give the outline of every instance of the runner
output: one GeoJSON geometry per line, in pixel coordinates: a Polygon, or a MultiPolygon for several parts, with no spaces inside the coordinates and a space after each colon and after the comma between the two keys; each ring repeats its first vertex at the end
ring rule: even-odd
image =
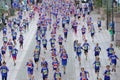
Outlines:
{"type": "Polygon", "coordinates": [[[95,71],[95,72],[97,75],[97,80],[98,80],[100,68],[101,66],[101,64],[99,60],[99,57],[96,57],[96,59],[94,63],[93,63],[95,71]]]}
{"type": "Polygon", "coordinates": [[[59,68],[59,63],[57,58],[55,56],[52,63],[53,69],[53,70],[57,70],[58,66],[59,68]]]}
{"type": "Polygon", "coordinates": [[[11,58],[11,53],[13,46],[13,44],[11,39],[9,39],[8,43],[7,43],[9,51],[10,56],[11,58]]]}
{"type": "Polygon", "coordinates": [[[61,71],[60,73],[59,68],[57,68],[54,74],[54,80],[61,80],[61,71]]]}
{"type": "Polygon", "coordinates": [[[45,36],[44,36],[42,40],[43,47],[44,49],[44,53],[46,53],[47,47],[47,40],[45,36]]]}
{"type": "Polygon", "coordinates": [[[14,64],[14,66],[16,66],[16,62],[15,62],[17,58],[18,51],[19,50],[14,47],[16,46],[13,46],[12,50],[11,53],[12,51],[12,56],[14,64]]]}
{"type": "Polygon", "coordinates": [[[83,45],[83,48],[85,56],[86,56],[86,59],[87,61],[88,51],[90,47],[89,43],[88,43],[86,39],[83,45]]]}
{"type": "Polygon", "coordinates": [[[101,52],[101,48],[97,42],[96,45],[94,49],[95,54],[94,52],[95,57],[99,56],[100,52],[101,52]]]}
{"type": "Polygon", "coordinates": [[[39,51],[35,50],[34,51],[34,56],[33,54],[35,65],[36,63],[36,68],[38,71],[38,67],[39,57],[40,56],[39,51]]]}
{"type": "Polygon", "coordinates": [[[102,30],[101,25],[101,21],[99,17],[97,22],[99,31],[100,32],[102,30]]]}
{"type": "Polygon", "coordinates": [[[85,37],[86,31],[86,27],[85,29],[84,24],[81,29],[82,35],[82,39],[85,40],[87,38],[85,37]]]}
{"type": "Polygon", "coordinates": [[[78,56],[79,65],[81,65],[81,56],[83,47],[82,49],[81,44],[82,43],[78,43],[78,45],[76,49],[76,59],[78,56]]]}
{"type": "Polygon", "coordinates": [[[93,23],[91,23],[90,31],[92,39],[92,42],[94,42],[94,41],[95,29],[93,23]]]}
{"type": "Polygon", "coordinates": [[[106,69],[104,72],[104,80],[110,80],[111,70],[110,71],[110,66],[108,65],[107,64],[106,69]]]}
{"type": "Polygon", "coordinates": [[[33,78],[34,65],[32,59],[29,59],[29,60],[26,65],[27,67],[28,76],[29,80],[32,80],[33,78]]]}
{"type": "Polygon", "coordinates": [[[81,69],[80,76],[80,80],[88,80],[89,74],[89,72],[84,70],[83,66],[81,69]],[[87,78],[87,76],[88,76],[88,77],[87,78]]]}
{"type": "Polygon", "coordinates": [[[67,64],[68,54],[67,55],[66,50],[63,50],[63,51],[60,56],[62,63],[64,74],[66,74],[66,68],[67,64]]]}
{"type": "Polygon", "coordinates": [[[116,70],[117,60],[119,59],[115,53],[115,50],[110,57],[111,62],[112,66],[112,73],[113,71],[116,72],[116,70]]]}
{"type": "Polygon", "coordinates": [[[19,41],[20,46],[19,46],[22,50],[23,48],[23,42],[24,40],[22,32],[21,34],[20,32],[19,41]]]}
{"type": "Polygon", "coordinates": [[[41,70],[43,80],[48,80],[48,75],[49,71],[46,64],[43,64],[43,66],[41,70]]]}
{"type": "Polygon", "coordinates": [[[6,67],[6,62],[3,62],[1,68],[0,66],[0,70],[2,78],[1,80],[7,80],[7,78],[9,70],[7,66],[6,67]]]}
{"type": "Polygon", "coordinates": [[[108,57],[110,57],[113,53],[114,51],[113,44],[111,43],[109,48],[106,49],[108,53],[108,57]]]}
{"type": "Polygon", "coordinates": [[[65,42],[67,41],[68,29],[65,27],[63,30],[64,34],[64,38],[65,42]]]}

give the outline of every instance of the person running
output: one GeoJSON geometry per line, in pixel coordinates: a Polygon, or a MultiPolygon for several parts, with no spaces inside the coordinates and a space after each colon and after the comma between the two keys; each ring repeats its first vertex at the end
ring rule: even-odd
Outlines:
{"type": "Polygon", "coordinates": [[[62,45],[63,41],[63,37],[60,35],[59,34],[58,39],[59,46],[62,45]]]}
{"type": "Polygon", "coordinates": [[[101,25],[101,21],[99,17],[97,23],[99,31],[100,32],[102,30],[101,25]]]}
{"type": "Polygon", "coordinates": [[[111,70],[110,71],[110,66],[108,65],[107,64],[106,69],[104,72],[104,80],[110,80],[111,70]]]}
{"type": "Polygon", "coordinates": [[[3,43],[7,44],[8,40],[8,38],[4,33],[3,35],[3,43]]]}
{"type": "Polygon", "coordinates": [[[48,62],[44,59],[46,58],[42,58],[41,65],[42,68],[45,63],[46,67],[48,67],[48,62]]]}
{"type": "Polygon", "coordinates": [[[41,70],[43,80],[48,80],[48,75],[49,71],[47,65],[45,64],[43,64],[43,66],[41,70]]]}
{"type": "Polygon", "coordinates": [[[53,70],[57,70],[58,66],[59,68],[59,63],[57,58],[55,57],[53,60],[52,64],[53,68],[53,70]]]}
{"type": "Polygon", "coordinates": [[[99,60],[99,57],[96,57],[96,59],[93,64],[94,66],[95,72],[97,75],[97,80],[99,76],[99,72],[100,70],[101,64],[99,60]]]}
{"type": "Polygon", "coordinates": [[[27,67],[27,71],[29,80],[32,80],[33,79],[33,75],[34,65],[32,59],[29,59],[29,60],[26,65],[27,67]]]}
{"type": "Polygon", "coordinates": [[[82,35],[82,39],[85,40],[87,38],[85,37],[86,31],[86,27],[85,29],[84,24],[81,29],[82,35]]]}
{"type": "Polygon", "coordinates": [[[1,77],[2,75],[1,79],[2,78],[1,80],[7,80],[9,70],[7,66],[6,67],[6,62],[3,62],[1,68],[0,66],[1,77]]]}
{"type": "Polygon", "coordinates": [[[93,23],[91,23],[90,27],[91,25],[90,30],[90,31],[92,39],[92,42],[94,42],[94,38],[95,30],[93,23]]]}
{"type": "Polygon", "coordinates": [[[64,34],[64,39],[66,43],[68,33],[68,29],[65,27],[63,30],[64,34]]]}
{"type": "Polygon", "coordinates": [[[119,59],[115,53],[115,50],[110,57],[111,62],[112,66],[112,73],[113,71],[116,72],[116,70],[117,60],[119,59]]]}
{"type": "Polygon", "coordinates": [[[13,48],[11,52],[13,53],[11,54],[13,59],[14,65],[15,66],[16,66],[16,62],[15,62],[17,57],[18,51],[19,50],[14,47],[16,46],[13,46],[13,48]]]}
{"type": "Polygon", "coordinates": [[[22,50],[23,48],[23,42],[24,40],[22,32],[21,34],[20,32],[19,41],[20,46],[19,46],[22,50]]]}
{"type": "Polygon", "coordinates": [[[101,48],[97,42],[96,45],[94,49],[94,53],[95,57],[99,56],[100,52],[101,52],[101,48]]]}
{"type": "Polygon", "coordinates": [[[45,36],[44,36],[42,40],[43,47],[44,49],[44,53],[46,53],[47,47],[47,40],[45,36]]]}
{"type": "Polygon", "coordinates": [[[36,63],[36,68],[38,71],[38,66],[39,58],[40,54],[39,56],[39,51],[35,50],[34,51],[34,56],[33,54],[35,65],[36,63]]]}
{"type": "Polygon", "coordinates": [[[7,47],[5,43],[4,42],[2,48],[1,46],[1,51],[3,59],[5,59],[5,55],[6,53],[7,47]]]}
{"type": "Polygon", "coordinates": [[[17,33],[13,28],[12,34],[12,38],[14,42],[14,45],[16,45],[17,33]]]}
{"type": "Polygon", "coordinates": [[[81,65],[81,56],[83,47],[82,49],[81,44],[82,43],[78,43],[78,45],[76,49],[76,59],[78,57],[79,64],[81,65]]]}
{"type": "Polygon", "coordinates": [[[74,49],[75,53],[78,46],[78,40],[74,40],[74,45],[73,43],[74,49]]]}
{"type": "Polygon", "coordinates": [[[60,73],[59,69],[58,67],[54,73],[54,80],[61,80],[61,71],[60,73]]]}
{"type": "Polygon", "coordinates": [[[90,46],[88,42],[87,41],[86,39],[83,45],[83,48],[85,56],[86,56],[86,60],[87,60],[88,52],[90,46]]]}
{"type": "Polygon", "coordinates": [[[11,53],[13,46],[13,44],[11,39],[9,39],[8,43],[7,43],[9,51],[10,56],[11,58],[11,55],[12,51],[11,53]]]}
{"type": "Polygon", "coordinates": [[[50,41],[51,47],[55,46],[56,39],[55,39],[54,35],[52,35],[49,41],[50,41]]]}
{"type": "Polygon", "coordinates": [[[113,44],[111,43],[109,48],[106,49],[108,53],[108,57],[110,57],[113,53],[114,51],[113,44]]]}
{"type": "Polygon", "coordinates": [[[63,51],[60,56],[61,59],[64,72],[65,75],[66,72],[66,68],[67,64],[68,54],[67,55],[66,50],[63,50],[63,51]]]}
{"type": "Polygon", "coordinates": [[[88,80],[89,74],[89,72],[84,70],[84,67],[81,68],[80,76],[80,80],[88,80]]]}

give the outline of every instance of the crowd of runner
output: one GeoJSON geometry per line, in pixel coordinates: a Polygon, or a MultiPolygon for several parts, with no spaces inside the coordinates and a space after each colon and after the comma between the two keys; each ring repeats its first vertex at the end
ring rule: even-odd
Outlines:
{"type": "MultiPolygon", "coordinates": [[[[11,55],[9,57],[13,59],[13,65],[16,66],[16,62],[18,51],[24,49],[24,38],[25,40],[24,33],[25,33],[29,30],[30,26],[29,25],[35,17],[36,13],[40,14],[39,15],[38,19],[39,19],[36,25],[37,29],[35,36],[36,42],[35,41],[36,44],[33,55],[33,58],[30,58],[26,64],[28,76],[29,80],[37,80],[35,79],[34,78],[34,69],[38,70],[39,68],[39,63],[41,66],[41,72],[43,80],[49,80],[49,69],[48,67],[51,63],[47,63],[50,61],[47,61],[45,57],[41,56],[41,54],[43,54],[47,55],[49,51],[50,54],[51,52],[52,67],[53,67],[54,75],[53,73],[54,80],[63,80],[61,76],[67,74],[66,72],[66,68],[69,56],[69,54],[74,54],[72,53],[67,54],[67,49],[64,47],[68,40],[67,39],[69,32],[69,30],[73,30],[75,35],[77,35],[79,30],[80,32],[81,30],[82,39],[85,43],[80,43],[77,39],[72,42],[73,43],[74,51],[76,55],[75,58],[77,58],[80,66],[82,61],[81,59],[81,55],[85,54],[85,60],[88,60],[88,56],[89,50],[91,46],[88,42],[86,35],[88,31],[91,36],[92,42],[94,42],[94,36],[96,31],[94,27],[94,23],[92,21],[93,18],[90,15],[91,9],[92,11],[92,6],[88,4],[85,4],[78,7],[77,8],[72,0],[45,0],[40,4],[34,4],[30,1],[28,0],[28,2],[24,1],[20,3],[16,2],[18,1],[13,2],[13,7],[15,10],[19,10],[16,18],[8,19],[6,24],[4,24],[4,28],[2,29],[3,33],[2,39],[3,43],[1,47],[0,60],[0,69],[2,77],[2,80],[7,80],[7,74],[10,68],[6,66],[6,54],[7,54],[11,55]],[[62,28],[62,34],[59,34],[57,38],[57,31],[62,28]],[[49,33],[50,39],[46,38],[47,31],[51,31],[50,35],[49,33]],[[27,14],[28,13],[29,13],[29,17],[25,18],[22,16],[27,14]],[[84,25],[78,26],[81,22],[82,22],[86,23],[84,25]],[[19,41],[19,49],[16,48],[16,46],[19,41]],[[58,69],[61,65],[63,69],[58,69]],[[49,43],[51,48],[48,48],[49,43]],[[9,53],[6,53],[8,49],[9,53]],[[45,53],[41,53],[42,50],[45,53]]],[[[103,80],[110,80],[111,72],[116,72],[117,59],[119,59],[115,53],[115,51],[113,45],[114,44],[110,44],[106,50],[108,55],[108,57],[110,60],[110,65],[106,65],[106,69],[103,74],[104,78],[103,80]],[[112,67],[112,70],[110,70],[110,67],[112,67]]],[[[101,64],[99,56],[101,52],[101,48],[97,42],[94,48],[95,61],[93,63],[94,68],[97,76],[96,80],[101,80],[103,79],[99,77],[99,73],[101,66],[101,64]]],[[[78,80],[89,80],[90,74],[84,67],[82,67],[80,73],[80,79],[78,80]]],[[[97,22],[98,26],[98,31],[101,32],[102,28],[102,23],[100,18],[99,17],[97,22]]]]}

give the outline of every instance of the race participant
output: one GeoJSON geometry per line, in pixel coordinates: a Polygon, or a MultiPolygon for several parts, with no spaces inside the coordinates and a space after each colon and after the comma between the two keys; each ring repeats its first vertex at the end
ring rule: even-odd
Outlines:
{"type": "Polygon", "coordinates": [[[86,39],[85,42],[83,44],[83,48],[86,58],[87,61],[88,51],[88,50],[90,46],[88,42],[87,41],[86,39]]]}
{"type": "Polygon", "coordinates": [[[97,23],[99,31],[100,32],[102,30],[101,25],[101,19],[99,17],[97,23]]]}
{"type": "Polygon", "coordinates": [[[63,51],[60,56],[61,59],[64,72],[65,75],[66,72],[66,68],[67,64],[68,54],[67,55],[66,50],[63,50],[63,51]]]}
{"type": "Polygon", "coordinates": [[[65,42],[66,42],[68,33],[68,28],[64,27],[66,28],[63,29],[65,42]]]}
{"type": "Polygon", "coordinates": [[[60,35],[59,34],[58,39],[59,46],[62,45],[63,41],[63,37],[60,35]]]}
{"type": "Polygon", "coordinates": [[[87,38],[85,37],[86,31],[86,27],[85,29],[84,24],[81,29],[82,35],[82,39],[85,40],[87,38]]]}
{"type": "Polygon", "coordinates": [[[48,67],[48,63],[43,56],[41,63],[41,66],[42,68],[45,63],[46,67],[48,67]]]}
{"type": "Polygon", "coordinates": [[[57,70],[58,66],[59,68],[59,63],[57,58],[55,56],[52,63],[53,69],[53,70],[57,70]]]}
{"type": "Polygon", "coordinates": [[[101,48],[97,42],[96,45],[94,49],[94,53],[95,57],[99,56],[100,52],[101,52],[101,48]]]}
{"type": "Polygon", "coordinates": [[[13,44],[10,38],[8,42],[9,43],[7,43],[9,51],[10,56],[11,58],[11,53],[13,46],[13,44]]]}
{"type": "Polygon", "coordinates": [[[51,54],[52,60],[57,56],[56,51],[57,50],[53,48],[52,50],[51,48],[51,54]]]}
{"type": "Polygon", "coordinates": [[[28,76],[29,80],[32,80],[33,78],[34,65],[32,59],[29,59],[29,60],[26,65],[27,67],[28,76]]]}
{"type": "Polygon", "coordinates": [[[111,43],[109,48],[106,49],[108,53],[108,57],[110,57],[113,53],[114,51],[113,44],[111,43]]]}
{"type": "Polygon", "coordinates": [[[100,57],[96,57],[96,59],[93,64],[94,66],[95,72],[97,75],[97,80],[99,76],[99,73],[101,65],[99,58],[100,57]]]}
{"type": "Polygon", "coordinates": [[[18,39],[19,39],[19,43],[21,45],[19,46],[22,50],[23,48],[23,40],[24,42],[23,34],[21,32],[20,35],[18,39]]]}
{"type": "Polygon", "coordinates": [[[93,43],[94,41],[95,29],[93,23],[91,23],[90,26],[90,30],[92,41],[93,43]]]}
{"type": "Polygon", "coordinates": [[[119,59],[115,53],[115,51],[113,51],[112,55],[109,57],[111,61],[112,67],[112,73],[113,71],[116,72],[116,70],[117,60],[119,59]]]}
{"type": "Polygon", "coordinates": [[[75,53],[78,46],[78,40],[74,40],[74,45],[73,43],[74,49],[75,53]]]}
{"type": "Polygon", "coordinates": [[[108,65],[107,64],[106,69],[104,72],[104,80],[110,80],[111,70],[110,71],[110,66],[108,65]]]}
{"type": "Polygon", "coordinates": [[[57,68],[54,74],[54,80],[61,80],[61,71],[60,73],[59,68],[57,68]]]}
{"type": "Polygon", "coordinates": [[[7,44],[8,40],[8,38],[4,33],[3,35],[3,43],[7,44]]]}
{"type": "Polygon", "coordinates": [[[12,38],[14,43],[14,45],[16,45],[17,33],[13,28],[12,34],[12,38]]]}
{"type": "Polygon", "coordinates": [[[16,46],[13,46],[12,50],[11,53],[12,51],[12,56],[14,64],[14,66],[16,66],[16,62],[15,62],[17,58],[18,51],[19,50],[14,47],[16,46]]]}
{"type": "Polygon", "coordinates": [[[50,41],[51,47],[55,46],[55,44],[56,40],[54,35],[51,35],[51,37],[49,41],[50,41]]]}
{"type": "Polygon", "coordinates": [[[5,43],[4,42],[2,48],[1,46],[1,51],[3,59],[5,59],[5,55],[6,53],[7,47],[5,43]]]}
{"type": "Polygon", "coordinates": [[[88,80],[89,74],[89,72],[84,70],[83,66],[81,69],[80,76],[80,80],[88,80]],[[87,76],[88,76],[88,77],[87,78],[87,76]]]}
{"type": "Polygon", "coordinates": [[[1,68],[0,66],[1,77],[2,75],[1,79],[2,78],[1,80],[7,80],[7,78],[9,70],[7,66],[6,67],[6,62],[3,62],[1,68]]]}
{"type": "Polygon", "coordinates": [[[36,63],[36,68],[38,71],[38,67],[39,57],[40,56],[39,51],[35,50],[34,51],[34,56],[33,54],[35,65],[36,63]]]}
{"type": "Polygon", "coordinates": [[[79,64],[81,65],[81,56],[83,47],[82,49],[81,44],[82,43],[78,43],[78,45],[76,49],[76,59],[78,57],[79,64]]]}
{"type": "Polygon", "coordinates": [[[46,53],[47,47],[47,40],[45,36],[42,38],[43,49],[44,47],[44,53],[46,53]]]}
{"type": "Polygon", "coordinates": [[[48,80],[48,75],[49,71],[47,65],[45,64],[43,64],[41,71],[43,80],[48,80]]]}

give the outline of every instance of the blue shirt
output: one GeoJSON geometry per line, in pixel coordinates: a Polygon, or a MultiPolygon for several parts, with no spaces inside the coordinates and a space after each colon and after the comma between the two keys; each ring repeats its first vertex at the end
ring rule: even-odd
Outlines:
{"type": "Polygon", "coordinates": [[[111,75],[110,70],[105,70],[104,74],[105,76],[104,75],[105,80],[108,80],[106,79],[110,80],[110,73],[111,75]]]}
{"type": "Polygon", "coordinates": [[[61,78],[61,73],[59,72],[55,72],[54,75],[54,80],[57,80],[61,78]]]}
{"type": "Polygon", "coordinates": [[[18,50],[15,48],[13,48],[12,51],[12,56],[17,56],[18,50]]]}
{"type": "Polygon", "coordinates": [[[9,70],[7,66],[1,66],[0,68],[1,74],[2,76],[6,76],[7,78],[7,74],[9,70]]]}
{"type": "Polygon", "coordinates": [[[47,67],[43,67],[41,70],[41,72],[43,76],[44,77],[48,76],[48,68],[47,67]]]}
{"type": "Polygon", "coordinates": [[[83,45],[83,49],[86,50],[88,50],[89,44],[85,42],[83,45]]]}
{"type": "Polygon", "coordinates": [[[95,69],[100,67],[101,64],[100,61],[95,61],[94,63],[94,67],[95,69]]]}
{"type": "Polygon", "coordinates": [[[108,48],[107,50],[108,54],[112,54],[114,50],[114,48],[108,48]]]}
{"type": "Polygon", "coordinates": [[[82,72],[80,72],[80,75],[81,79],[79,80],[83,79],[86,79],[87,80],[87,76],[88,72],[86,71],[82,72]],[[84,72],[84,76],[83,74],[84,72]]]}
{"type": "Polygon", "coordinates": [[[110,57],[112,63],[116,63],[116,62],[118,58],[117,56],[113,54],[113,55],[110,56],[110,57]]]}

